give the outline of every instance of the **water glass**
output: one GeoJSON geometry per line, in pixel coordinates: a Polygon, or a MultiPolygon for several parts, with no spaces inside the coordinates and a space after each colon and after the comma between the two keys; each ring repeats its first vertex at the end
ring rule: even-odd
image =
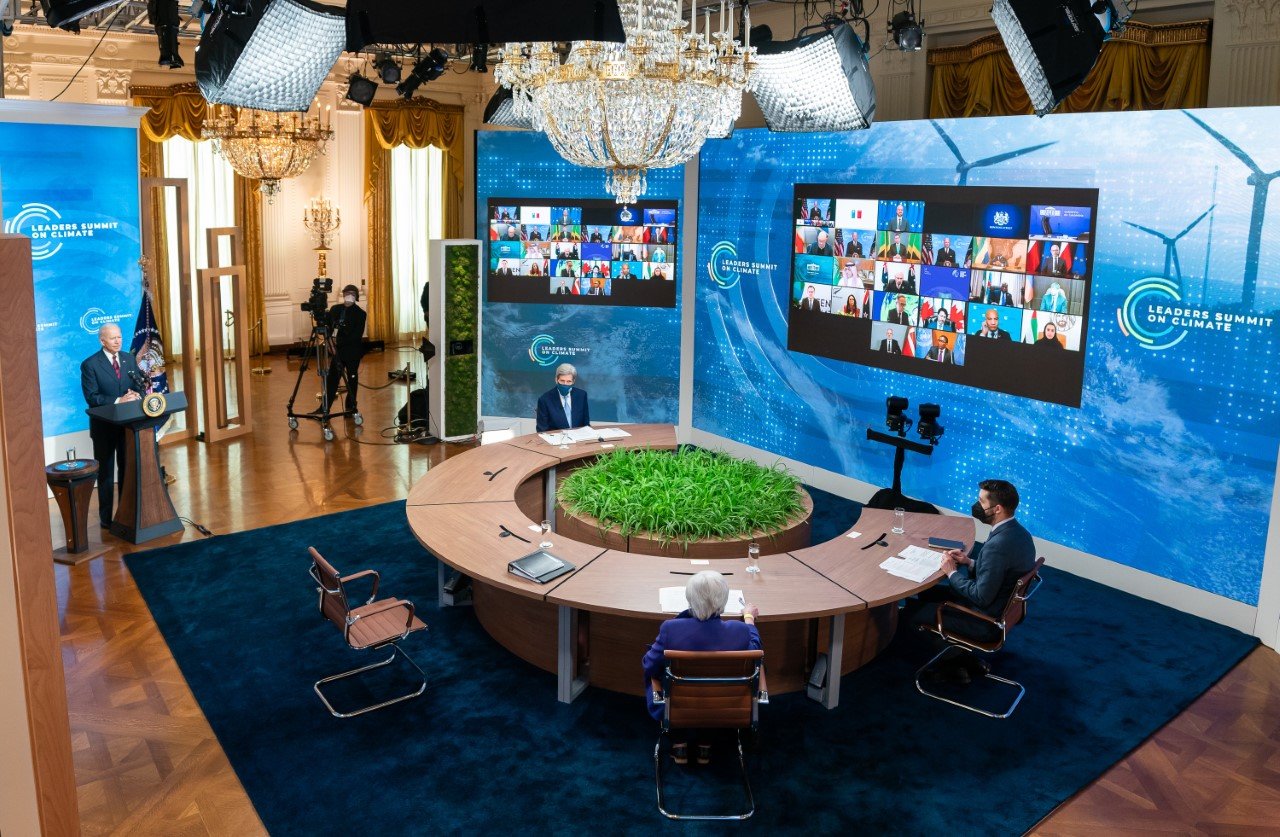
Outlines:
{"type": "Polygon", "coordinates": [[[553,545],[549,538],[549,534],[551,531],[551,523],[547,520],[543,520],[540,525],[543,539],[539,546],[542,549],[550,549],[553,545]]]}
{"type": "Polygon", "coordinates": [[[760,572],[759,562],[759,557],[760,551],[759,544],[755,542],[751,542],[748,546],[748,561],[746,569],[747,573],[755,574],[760,572]]]}
{"type": "Polygon", "coordinates": [[[892,532],[899,535],[904,534],[904,526],[905,510],[901,507],[896,507],[894,510],[894,522],[892,532]]]}
{"type": "Polygon", "coordinates": [[[76,448],[73,447],[66,450],[66,460],[71,461],[76,459],[76,448]]]}

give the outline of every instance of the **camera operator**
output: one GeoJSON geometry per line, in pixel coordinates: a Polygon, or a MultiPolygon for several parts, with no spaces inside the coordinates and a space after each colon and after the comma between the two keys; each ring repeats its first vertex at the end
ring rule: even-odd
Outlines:
{"type": "Polygon", "coordinates": [[[327,380],[327,400],[332,409],[340,377],[345,378],[347,390],[344,410],[351,413],[357,413],[358,369],[364,347],[362,342],[366,321],[366,312],[357,305],[359,290],[357,286],[350,284],[343,288],[343,301],[329,310],[328,321],[331,337],[330,347],[331,355],[327,380]]]}

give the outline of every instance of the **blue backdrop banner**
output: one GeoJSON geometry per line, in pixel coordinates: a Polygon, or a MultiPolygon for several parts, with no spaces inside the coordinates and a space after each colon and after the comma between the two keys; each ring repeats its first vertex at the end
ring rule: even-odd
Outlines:
{"type": "MultiPolygon", "coordinates": [[[[679,341],[680,318],[679,271],[675,269],[677,305],[671,308],[567,305],[489,302],[486,286],[482,303],[482,414],[532,418],[538,396],[553,386],[554,366],[567,361],[578,367],[580,384],[589,394],[593,421],[675,422],[678,414],[679,341]]],[[[481,131],[477,137],[477,230],[488,231],[488,202],[491,197],[542,199],[606,199],[603,170],[576,167],[558,156],[543,135],[530,132],[481,131]]],[[[683,167],[649,171],[646,199],[679,200],[683,194],[683,167]]],[[[683,212],[675,228],[683,228],[683,212]]],[[[677,262],[686,255],[677,252],[677,262]]]]}
{"type": "Polygon", "coordinates": [[[0,188],[4,203],[4,231],[31,237],[36,308],[43,432],[47,437],[87,429],[88,421],[80,385],[79,363],[99,347],[96,331],[105,323],[119,323],[127,341],[132,335],[132,324],[141,300],[137,129],[130,128],[0,122],[0,188]]]}
{"type": "Polygon", "coordinates": [[[946,433],[931,459],[909,455],[903,483],[908,494],[952,508],[968,509],[983,478],[1009,478],[1023,493],[1019,513],[1034,534],[1126,565],[1249,604],[1257,603],[1280,435],[1275,378],[1280,349],[1280,219],[1267,212],[1267,189],[1280,165],[1280,109],[1267,108],[884,123],[862,132],[818,135],[739,131],[730,139],[708,142],[701,153],[693,426],[876,485],[889,484],[892,450],[865,441],[866,428],[883,426],[886,396],[940,404],[946,433]],[[786,350],[794,231],[792,195],[797,183],[842,183],[1097,188],[1099,199],[1082,406],[1062,406],[786,350]]]}

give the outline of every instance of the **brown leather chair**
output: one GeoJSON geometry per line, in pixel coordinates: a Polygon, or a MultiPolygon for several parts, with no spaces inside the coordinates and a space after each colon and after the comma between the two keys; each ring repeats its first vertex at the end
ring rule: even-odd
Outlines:
{"type": "Polygon", "coordinates": [[[356,651],[391,647],[392,654],[385,660],[321,679],[313,688],[334,717],[351,717],[419,696],[426,690],[427,682],[424,672],[399,646],[399,642],[414,632],[427,629],[427,625],[416,617],[413,604],[405,599],[377,599],[380,576],[375,570],[366,570],[343,577],[314,547],[309,547],[312,565],[309,571],[318,588],[320,614],[341,629],[347,646],[356,651]],[[414,691],[351,711],[339,712],[322,691],[322,685],[390,665],[398,656],[403,657],[421,677],[421,683],[414,691]],[[365,604],[351,608],[346,585],[362,578],[372,578],[372,588],[370,596],[365,604]]]}
{"type": "Polygon", "coordinates": [[[955,648],[985,654],[993,654],[1003,648],[1011,629],[1025,620],[1027,613],[1027,602],[1039,587],[1042,581],[1040,571],[1045,561],[1044,557],[1038,557],[1032,570],[1018,580],[1000,619],[996,619],[984,613],[953,602],[944,602],[938,607],[936,624],[928,629],[945,639],[947,645],[916,673],[915,686],[921,694],[989,717],[1002,719],[1007,718],[1013,713],[1025,693],[1025,687],[1015,681],[985,671],[983,678],[1015,687],[1016,692],[1008,708],[1002,713],[997,713],[925,688],[921,681],[921,676],[955,648]],[[999,632],[993,639],[983,639],[965,633],[962,627],[954,624],[949,627],[943,624],[948,613],[962,614],[974,624],[973,620],[992,626],[999,632]]]}
{"type": "Polygon", "coordinates": [[[668,818],[680,820],[743,820],[753,815],[755,808],[745,764],[740,730],[758,728],[758,704],[769,703],[761,650],[727,651],[691,651],[665,650],[667,664],[662,679],[651,680],[655,704],[664,706],[660,735],[654,751],[658,805],[659,811],[668,818]],[[735,729],[738,761],[746,796],[747,810],[742,813],[718,814],[682,814],[670,811],[664,806],[663,756],[664,743],[670,746],[670,732],[674,729],[735,729]]]}

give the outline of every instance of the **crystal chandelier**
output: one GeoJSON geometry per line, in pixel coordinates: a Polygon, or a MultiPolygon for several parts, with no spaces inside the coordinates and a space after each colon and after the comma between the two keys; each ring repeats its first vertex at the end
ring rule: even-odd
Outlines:
{"type": "MultiPolygon", "coordinates": [[[[620,203],[632,203],[647,191],[646,170],[680,165],[694,156],[708,137],[726,137],[740,113],[741,97],[756,63],[747,35],[741,45],[733,39],[734,2],[727,7],[721,2],[718,31],[711,31],[712,13],[707,8],[701,32],[696,19],[696,4],[691,2],[691,21],[682,20],[682,0],[620,0],[618,5],[626,35],[626,43],[574,41],[564,61],[549,42],[507,44],[494,70],[498,83],[512,90],[516,113],[546,135],[559,155],[577,165],[606,169],[606,189],[620,203]]],[[[744,12],[744,29],[750,31],[749,12],[744,12]]]]}
{"type": "Polygon", "coordinates": [[[331,120],[303,113],[277,113],[226,106],[215,106],[204,123],[203,137],[213,140],[215,150],[243,177],[261,181],[260,191],[270,199],[280,191],[280,180],[293,177],[305,172],[317,155],[324,152],[327,141],[332,138],[331,120]]]}

